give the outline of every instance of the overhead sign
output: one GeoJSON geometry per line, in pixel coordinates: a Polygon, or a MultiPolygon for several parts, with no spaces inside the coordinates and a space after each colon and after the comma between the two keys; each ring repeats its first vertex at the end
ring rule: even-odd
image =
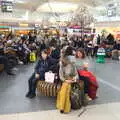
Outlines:
{"type": "Polygon", "coordinates": [[[111,17],[116,16],[116,8],[110,8],[112,9],[108,9],[108,17],[111,17]]]}
{"type": "Polygon", "coordinates": [[[36,28],[40,28],[41,25],[39,24],[35,24],[35,25],[36,28]]]}
{"type": "Polygon", "coordinates": [[[11,1],[1,1],[1,11],[4,12],[12,12],[13,10],[13,2],[11,1]]]}
{"type": "Polygon", "coordinates": [[[112,4],[108,4],[107,11],[107,13],[108,17],[112,17],[116,16],[117,12],[116,14],[117,10],[117,7],[115,3],[110,3],[112,4]]]}

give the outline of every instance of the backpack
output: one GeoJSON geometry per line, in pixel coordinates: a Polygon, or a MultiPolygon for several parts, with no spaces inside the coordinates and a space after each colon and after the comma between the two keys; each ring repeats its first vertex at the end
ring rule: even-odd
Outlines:
{"type": "Polygon", "coordinates": [[[71,108],[74,109],[80,109],[82,106],[82,91],[80,89],[80,85],[78,83],[74,83],[72,84],[71,93],[71,98],[70,96],[71,102],[71,108]]]}
{"type": "Polygon", "coordinates": [[[35,62],[36,60],[36,54],[33,52],[31,52],[30,55],[30,62],[35,62]]]}

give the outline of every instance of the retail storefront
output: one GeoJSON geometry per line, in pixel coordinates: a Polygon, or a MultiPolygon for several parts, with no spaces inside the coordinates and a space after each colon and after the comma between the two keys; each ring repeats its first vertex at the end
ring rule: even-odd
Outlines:
{"type": "Polygon", "coordinates": [[[106,35],[110,33],[114,35],[114,37],[120,39],[120,21],[115,21],[117,22],[102,22],[98,23],[95,25],[96,29],[96,32],[101,34],[103,31],[107,34],[106,35]]]}

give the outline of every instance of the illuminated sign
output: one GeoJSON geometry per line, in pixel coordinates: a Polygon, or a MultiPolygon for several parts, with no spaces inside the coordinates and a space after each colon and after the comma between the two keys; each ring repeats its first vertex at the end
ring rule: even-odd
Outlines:
{"type": "Polygon", "coordinates": [[[22,27],[28,27],[28,24],[20,23],[19,26],[22,27]]]}

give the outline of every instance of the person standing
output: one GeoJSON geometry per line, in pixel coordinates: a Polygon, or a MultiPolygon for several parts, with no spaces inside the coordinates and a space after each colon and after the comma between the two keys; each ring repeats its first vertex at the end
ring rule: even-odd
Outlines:
{"type": "Polygon", "coordinates": [[[76,82],[77,78],[78,80],[78,75],[77,70],[73,61],[72,56],[73,52],[72,54],[72,49],[69,48],[71,47],[68,47],[65,52],[64,56],[61,59],[60,64],[60,68],[59,72],[60,78],[61,79],[63,83],[62,82],[62,86],[58,94],[57,98],[57,102],[56,106],[59,111],[60,109],[60,113],[69,113],[71,110],[71,103],[70,98],[71,88],[71,84],[75,82],[76,82]]]}

